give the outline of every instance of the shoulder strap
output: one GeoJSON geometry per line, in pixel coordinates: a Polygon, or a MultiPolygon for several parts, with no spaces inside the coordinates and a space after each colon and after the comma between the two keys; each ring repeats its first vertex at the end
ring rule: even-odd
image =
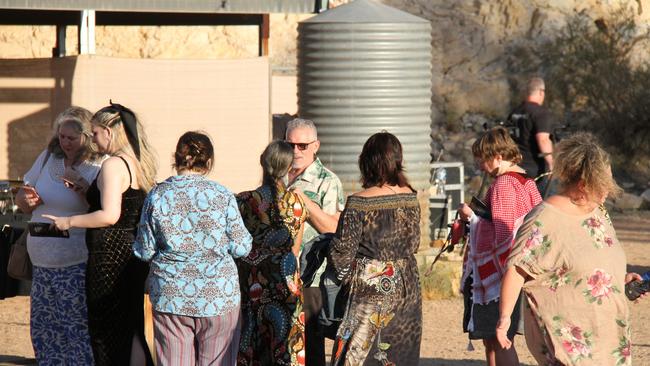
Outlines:
{"type": "Polygon", "coordinates": [[[129,183],[129,187],[131,187],[132,183],[132,175],[129,166],[128,162],[121,156],[118,155],[117,157],[119,157],[125,164],[127,168],[127,170],[129,174],[130,181],[129,183]]]}

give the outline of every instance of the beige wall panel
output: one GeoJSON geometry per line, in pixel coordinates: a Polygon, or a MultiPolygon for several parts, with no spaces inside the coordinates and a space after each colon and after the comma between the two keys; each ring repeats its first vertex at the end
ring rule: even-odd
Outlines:
{"type": "MultiPolygon", "coordinates": [[[[19,123],[32,133],[37,125],[34,121],[36,115],[40,121],[36,135],[49,134],[49,124],[56,113],[50,113],[52,100],[59,106],[64,98],[70,103],[82,106],[94,111],[108,104],[109,99],[133,109],[144,123],[150,142],[157,152],[159,163],[158,179],[163,179],[172,174],[171,159],[178,138],[184,131],[201,129],[209,133],[215,146],[215,167],[211,177],[236,192],[256,187],[260,180],[259,155],[270,139],[270,80],[268,58],[258,58],[239,60],[160,60],[120,59],[92,56],[66,57],[65,77],[58,77],[64,87],[60,90],[50,88],[37,92],[50,97],[40,96],[50,107],[39,109],[35,103],[28,103],[30,96],[0,87],[0,130],[2,141],[7,141],[14,124],[19,123]],[[11,107],[11,98],[27,100],[17,107],[11,107]],[[32,116],[26,123],[21,115],[32,116]],[[42,127],[47,121],[47,130],[42,127]],[[8,93],[14,96],[5,98],[8,93]]],[[[14,178],[30,166],[25,162],[11,163],[7,151],[38,153],[47,137],[40,139],[20,135],[20,145],[14,144],[9,148],[3,146],[0,158],[0,178],[7,176],[14,178]]],[[[52,60],[11,60],[35,65],[45,70],[52,60]]],[[[28,67],[22,72],[17,68],[13,77],[24,84],[24,73],[28,73],[28,67]]],[[[12,82],[4,72],[0,76],[0,82],[12,82]]],[[[9,61],[0,59],[0,68],[9,61]]],[[[39,73],[51,78],[51,74],[43,71],[39,73]]],[[[34,155],[23,160],[33,161],[34,155]]]]}
{"type": "Polygon", "coordinates": [[[271,108],[273,114],[282,114],[287,113],[292,115],[296,113],[298,109],[297,102],[297,76],[272,76],[272,85],[271,108]]]}

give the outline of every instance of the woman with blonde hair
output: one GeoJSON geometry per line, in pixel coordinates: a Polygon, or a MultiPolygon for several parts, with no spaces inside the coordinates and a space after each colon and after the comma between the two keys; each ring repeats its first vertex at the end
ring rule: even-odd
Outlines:
{"type": "MultiPolygon", "coordinates": [[[[53,233],[48,236],[27,236],[27,247],[33,266],[33,276],[30,297],[30,332],[35,355],[39,364],[93,364],[93,357],[88,329],[85,282],[88,253],[85,243],[85,229],[69,230],[69,237],[60,237],[53,233]]],[[[85,194],[90,181],[95,180],[101,164],[101,158],[93,144],[90,120],[92,115],[88,110],[78,107],[70,107],[60,114],[54,122],[54,134],[47,147],[39,156],[24,178],[26,184],[17,194],[17,203],[24,213],[33,213],[32,222],[44,222],[42,214],[65,215],[81,214],[88,211],[85,194]]]]}
{"type": "Polygon", "coordinates": [[[156,170],[154,157],[141,125],[134,112],[127,108],[111,102],[110,106],[100,109],[92,118],[93,139],[100,151],[111,155],[102,165],[99,175],[88,188],[87,199],[90,206],[89,214],[64,217],[43,215],[53,221],[59,230],[66,230],[72,227],[88,228],[86,238],[89,254],[86,282],[90,333],[96,365],[128,365],[153,364],[144,336],[144,318],[143,305],[144,283],[148,273],[148,265],[138,260],[133,254],[132,245],[135,239],[137,226],[147,192],[153,187],[156,170]]]}
{"type": "Polygon", "coordinates": [[[507,261],[507,269],[501,290],[500,317],[496,330],[497,339],[503,348],[510,348],[512,344],[505,334],[522,287],[528,304],[524,312],[526,341],[529,349],[539,364],[562,365],[590,364],[595,365],[630,365],[630,322],[628,302],[624,294],[625,283],[642,278],[636,273],[626,273],[626,258],[608,215],[602,205],[609,194],[621,191],[612,177],[609,156],[598,144],[593,136],[587,133],[578,133],[557,144],[554,158],[553,177],[558,181],[560,192],[548,198],[528,215],[517,235],[514,247],[507,261]]]}

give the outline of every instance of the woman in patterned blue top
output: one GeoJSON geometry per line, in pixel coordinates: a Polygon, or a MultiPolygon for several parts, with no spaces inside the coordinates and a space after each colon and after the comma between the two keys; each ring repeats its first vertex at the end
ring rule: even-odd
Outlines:
{"type": "Polygon", "coordinates": [[[251,248],[252,238],[243,223],[234,195],[223,186],[204,177],[211,169],[213,158],[213,148],[209,137],[199,132],[187,132],[179,139],[175,154],[175,165],[178,175],[170,177],[151,191],[145,202],[134,247],[135,256],[145,261],[151,261],[151,269],[148,281],[150,295],[154,310],[154,330],[158,365],[187,365],[202,364],[235,365],[240,335],[240,292],[237,269],[233,259],[248,255],[251,248]]]}

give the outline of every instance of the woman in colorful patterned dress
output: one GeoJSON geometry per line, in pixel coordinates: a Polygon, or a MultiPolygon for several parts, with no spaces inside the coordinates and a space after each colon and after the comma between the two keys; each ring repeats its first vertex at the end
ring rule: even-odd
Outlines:
{"type": "Polygon", "coordinates": [[[303,224],[307,216],[304,203],[298,194],[286,188],[286,178],[293,160],[293,148],[285,141],[273,141],[266,148],[259,159],[263,169],[263,184],[255,190],[240,193],[237,197],[245,226],[253,236],[253,247],[249,255],[238,260],[238,265],[242,299],[242,330],[238,360],[238,365],[304,365],[305,354],[304,345],[304,314],[302,310],[302,285],[297,264],[303,232],[303,224]]]}
{"type": "MultiPolygon", "coordinates": [[[[464,297],[465,307],[463,323],[464,332],[469,333],[469,339],[481,339],[484,344],[487,364],[491,366],[519,365],[518,357],[514,348],[502,349],[496,339],[495,328],[499,317],[498,308],[501,281],[505,271],[505,262],[513,245],[515,234],[523,222],[525,215],[542,200],[535,183],[518,164],[522,158],[518,148],[505,128],[498,127],[485,132],[473,145],[472,150],[476,161],[480,169],[495,178],[485,197],[489,217],[481,217],[474,213],[468,205],[462,203],[459,209],[460,218],[470,222],[469,248],[465,257],[461,287],[464,297]]],[[[519,311],[515,311],[508,334],[509,339],[514,338],[520,318],[519,311]]]]}
{"type": "Polygon", "coordinates": [[[155,187],[147,196],[140,221],[138,235],[133,247],[136,256],[142,260],[151,262],[151,271],[147,282],[153,307],[154,330],[157,361],[159,365],[215,365],[234,366],[236,362],[240,329],[240,295],[237,271],[234,259],[249,254],[252,238],[244,226],[234,196],[227,188],[205,177],[210,171],[214,160],[213,147],[209,137],[201,132],[187,132],[179,138],[174,156],[174,166],[178,174],[170,177],[155,187]]]}
{"type": "Polygon", "coordinates": [[[340,219],[328,260],[335,269],[338,279],[349,285],[350,293],[346,311],[336,337],[332,365],[417,365],[419,361],[420,345],[422,329],[422,315],[418,268],[414,255],[420,243],[420,209],[416,195],[404,174],[402,162],[402,145],[395,136],[386,131],[372,135],[366,142],[359,157],[359,164],[363,190],[350,196],[340,219]]]}
{"type": "Polygon", "coordinates": [[[505,336],[517,297],[523,286],[528,305],[524,311],[526,340],[529,349],[540,365],[631,365],[628,299],[624,296],[624,287],[629,281],[642,279],[636,273],[626,273],[626,258],[607,213],[602,206],[607,196],[620,190],[612,177],[608,155],[589,133],[579,133],[559,143],[555,152],[553,175],[559,182],[560,193],[550,197],[529,214],[517,235],[515,245],[507,262],[508,267],[501,290],[500,319],[496,331],[499,342],[505,348],[511,347],[511,341],[505,336]]]}

